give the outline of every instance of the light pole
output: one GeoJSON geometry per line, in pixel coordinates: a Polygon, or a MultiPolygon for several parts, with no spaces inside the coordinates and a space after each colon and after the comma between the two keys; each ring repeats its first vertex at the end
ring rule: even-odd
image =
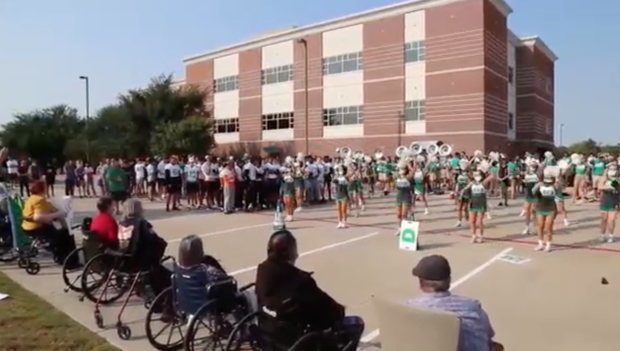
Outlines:
{"type": "Polygon", "coordinates": [[[309,153],[309,85],[308,80],[309,70],[308,63],[309,65],[308,52],[308,47],[307,40],[303,38],[297,40],[297,43],[303,44],[304,50],[304,95],[305,107],[304,111],[305,125],[305,154],[308,155],[309,153]]]}
{"type": "Polygon", "coordinates": [[[564,125],[562,122],[559,127],[559,145],[562,146],[563,146],[563,133],[564,125]]]}
{"type": "Polygon", "coordinates": [[[86,158],[87,162],[90,162],[90,140],[89,131],[90,109],[89,86],[89,77],[87,76],[80,76],[79,79],[85,81],[85,91],[86,107],[85,105],[86,111],[86,117],[85,115],[86,123],[86,158]]]}

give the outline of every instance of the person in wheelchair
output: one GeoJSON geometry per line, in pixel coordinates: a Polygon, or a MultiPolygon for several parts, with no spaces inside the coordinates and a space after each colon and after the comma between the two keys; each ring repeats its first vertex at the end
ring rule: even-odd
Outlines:
{"type": "Polygon", "coordinates": [[[118,248],[119,243],[118,240],[118,224],[116,220],[113,216],[115,210],[113,200],[108,197],[103,197],[98,200],[97,204],[98,214],[92,219],[92,223],[90,225],[90,230],[96,233],[99,240],[106,248],[111,248],[113,249],[118,248]]]}
{"type": "MultiPolygon", "coordinates": [[[[30,185],[30,195],[24,204],[22,212],[22,222],[21,227],[25,234],[37,240],[42,240],[47,242],[56,262],[62,264],[67,256],[75,249],[75,243],[73,237],[70,233],[66,223],[62,224],[65,219],[67,214],[55,208],[54,205],[45,198],[45,185],[43,181],[37,180],[30,185]]],[[[75,262],[68,262],[70,266],[78,267],[79,263],[76,256],[75,262]]]]}
{"type": "Polygon", "coordinates": [[[289,344],[295,343],[295,338],[302,337],[291,332],[290,325],[301,327],[303,332],[312,331],[330,330],[344,338],[340,344],[345,345],[347,350],[356,350],[364,328],[364,322],[361,317],[353,316],[345,316],[345,307],[337,302],[325,292],[319,288],[311,273],[303,271],[294,265],[298,257],[297,242],[293,234],[286,230],[282,230],[274,233],[269,239],[267,251],[267,259],[258,266],[256,278],[256,293],[259,307],[267,317],[261,318],[260,329],[272,334],[277,341],[289,344]]]}
{"type": "Polygon", "coordinates": [[[155,295],[156,296],[171,285],[170,275],[170,271],[162,265],[162,260],[168,243],[153,230],[153,226],[145,219],[142,204],[139,200],[133,199],[129,199],[123,203],[123,208],[121,218],[118,225],[119,250],[123,251],[128,249],[133,237],[137,235],[137,244],[132,253],[132,264],[135,264],[142,271],[150,271],[149,281],[155,295]]]}

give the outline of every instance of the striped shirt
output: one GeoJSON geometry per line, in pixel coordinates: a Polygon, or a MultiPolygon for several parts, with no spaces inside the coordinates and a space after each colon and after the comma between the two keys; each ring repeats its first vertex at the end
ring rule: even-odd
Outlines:
{"type": "Polygon", "coordinates": [[[431,309],[436,309],[456,314],[459,318],[460,322],[460,330],[458,351],[490,351],[492,339],[494,336],[494,332],[487,314],[482,308],[481,303],[477,300],[461,296],[453,295],[449,292],[440,292],[436,293],[430,293],[408,301],[409,305],[431,309]]]}

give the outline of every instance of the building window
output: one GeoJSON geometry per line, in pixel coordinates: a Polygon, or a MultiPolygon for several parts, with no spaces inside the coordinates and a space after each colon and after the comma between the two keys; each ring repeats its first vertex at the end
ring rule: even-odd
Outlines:
{"type": "Polygon", "coordinates": [[[229,77],[225,77],[219,78],[214,80],[214,91],[215,93],[231,91],[238,90],[238,76],[227,76],[229,77]]]}
{"type": "Polygon", "coordinates": [[[551,79],[547,79],[546,82],[546,91],[549,95],[550,93],[551,95],[553,88],[552,84],[551,79]]]}
{"type": "Polygon", "coordinates": [[[514,82],[514,68],[510,66],[508,68],[508,82],[511,84],[515,83],[514,82]]]}
{"type": "Polygon", "coordinates": [[[363,123],[363,106],[350,106],[348,107],[343,107],[335,108],[323,109],[323,125],[327,127],[328,126],[354,125],[363,123]]]}
{"type": "Polygon", "coordinates": [[[294,112],[286,112],[284,113],[267,114],[262,116],[262,131],[268,130],[294,129],[294,112]]]}
{"type": "Polygon", "coordinates": [[[550,120],[547,120],[545,126],[545,131],[547,135],[551,135],[552,133],[552,124],[550,120]]]}
{"type": "Polygon", "coordinates": [[[425,121],[425,100],[416,100],[414,101],[407,101],[405,104],[404,113],[404,117],[405,121],[425,121]]]}
{"type": "Polygon", "coordinates": [[[273,84],[291,81],[293,80],[293,65],[285,65],[283,66],[269,68],[262,70],[261,75],[262,85],[273,84]]]}
{"type": "Polygon", "coordinates": [[[515,123],[514,118],[514,114],[512,113],[508,113],[508,120],[507,122],[508,130],[514,130],[515,123]]]}
{"type": "Polygon", "coordinates": [[[227,119],[215,119],[215,134],[235,133],[239,132],[239,119],[237,118],[231,118],[227,119]]]}
{"type": "Polygon", "coordinates": [[[362,55],[361,51],[356,53],[353,53],[335,56],[322,59],[322,63],[323,75],[328,75],[337,74],[355,71],[358,71],[362,69],[362,55]]]}
{"type": "Polygon", "coordinates": [[[425,59],[425,41],[417,41],[413,42],[405,43],[404,49],[405,61],[406,63],[424,61],[425,59]]]}

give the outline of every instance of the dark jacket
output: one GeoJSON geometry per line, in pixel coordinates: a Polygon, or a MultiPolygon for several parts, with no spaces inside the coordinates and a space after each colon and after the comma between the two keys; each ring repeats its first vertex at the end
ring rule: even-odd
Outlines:
{"type": "Polygon", "coordinates": [[[154,265],[158,265],[164,255],[167,245],[166,241],[160,237],[153,231],[153,227],[147,220],[140,218],[129,218],[119,222],[119,227],[133,228],[131,243],[128,252],[133,254],[134,258],[132,265],[137,265],[140,270],[145,270],[154,265]]]}
{"type": "Polygon", "coordinates": [[[268,259],[258,266],[255,286],[259,309],[272,312],[272,323],[266,322],[265,328],[279,334],[286,332],[279,327],[283,322],[300,326],[306,326],[312,329],[326,329],[334,326],[344,318],[345,308],[320,289],[310,273],[303,271],[291,264],[268,259]]]}

